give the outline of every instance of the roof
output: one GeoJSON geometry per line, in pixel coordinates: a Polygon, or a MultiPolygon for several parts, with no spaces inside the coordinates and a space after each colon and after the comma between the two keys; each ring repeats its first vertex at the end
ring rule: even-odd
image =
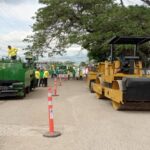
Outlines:
{"type": "Polygon", "coordinates": [[[122,36],[118,37],[120,36],[116,36],[114,37],[107,43],[112,44],[142,44],[147,42],[150,41],[150,37],[139,37],[141,36],[134,37],[126,36],[122,36]]]}

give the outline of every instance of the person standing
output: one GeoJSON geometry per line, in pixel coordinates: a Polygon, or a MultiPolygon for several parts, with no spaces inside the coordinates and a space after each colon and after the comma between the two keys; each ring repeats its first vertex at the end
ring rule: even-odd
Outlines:
{"type": "Polygon", "coordinates": [[[75,79],[76,71],[74,66],[72,71],[73,79],[75,79]]]}
{"type": "Polygon", "coordinates": [[[82,80],[83,80],[83,72],[81,68],[79,70],[79,79],[82,80]]]}
{"type": "Polygon", "coordinates": [[[70,70],[68,68],[67,73],[68,80],[70,80],[70,70]]]}
{"type": "Polygon", "coordinates": [[[88,67],[88,65],[85,69],[85,74],[87,80],[89,70],[88,67]]]}
{"type": "Polygon", "coordinates": [[[9,44],[8,49],[8,55],[12,60],[16,60],[17,54],[18,49],[16,48],[12,48],[9,44]]]}
{"type": "Polygon", "coordinates": [[[80,67],[76,68],[76,72],[75,70],[76,74],[75,75],[77,80],[79,80],[80,75],[79,74],[80,70],[79,72],[80,69],[78,68],[80,67]]]}
{"type": "Polygon", "coordinates": [[[42,68],[40,71],[40,81],[39,86],[43,85],[42,86],[43,88],[44,84],[44,70],[42,68]]]}
{"type": "Polygon", "coordinates": [[[40,75],[39,67],[35,72],[36,83],[36,87],[38,87],[39,83],[40,75]]]}
{"type": "Polygon", "coordinates": [[[44,72],[44,76],[43,74],[44,80],[44,85],[46,88],[48,84],[48,80],[49,74],[48,70],[45,69],[44,72]]]}
{"type": "Polygon", "coordinates": [[[55,71],[56,71],[56,77],[59,77],[59,72],[60,74],[59,67],[57,67],[55,71]]]}

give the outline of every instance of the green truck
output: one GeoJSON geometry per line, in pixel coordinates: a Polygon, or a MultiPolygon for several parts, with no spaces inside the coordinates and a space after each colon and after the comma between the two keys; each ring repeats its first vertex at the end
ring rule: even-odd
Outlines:
{"type": "Polygon", "coordinates": [[[28,93],[34,86],[34,70],[32,66],[31,68],[31,65],[27,63],[23,63],[21,60],[17,60],[1,59],[0,62],[0,97],[25,97],[26,93],[28,93]]]}

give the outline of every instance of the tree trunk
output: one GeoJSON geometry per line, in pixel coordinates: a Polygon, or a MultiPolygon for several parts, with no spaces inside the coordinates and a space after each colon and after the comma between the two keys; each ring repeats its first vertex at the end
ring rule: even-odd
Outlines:
{"type": "Polygon", "coordinates": [[[123,0],[120,0],[120,3],[122,7],[124,7],[124,3],[123,0]]]}

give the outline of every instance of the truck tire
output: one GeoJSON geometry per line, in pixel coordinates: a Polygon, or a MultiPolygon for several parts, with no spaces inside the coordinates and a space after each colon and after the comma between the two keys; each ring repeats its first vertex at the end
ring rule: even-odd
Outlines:
{"type": "Polygon", "coordinates": [[[26,88],[24,86],[23,91],[23,96],[22,94],[21,98],[22,100],[25,96],[26,98],[26,88]]]}

